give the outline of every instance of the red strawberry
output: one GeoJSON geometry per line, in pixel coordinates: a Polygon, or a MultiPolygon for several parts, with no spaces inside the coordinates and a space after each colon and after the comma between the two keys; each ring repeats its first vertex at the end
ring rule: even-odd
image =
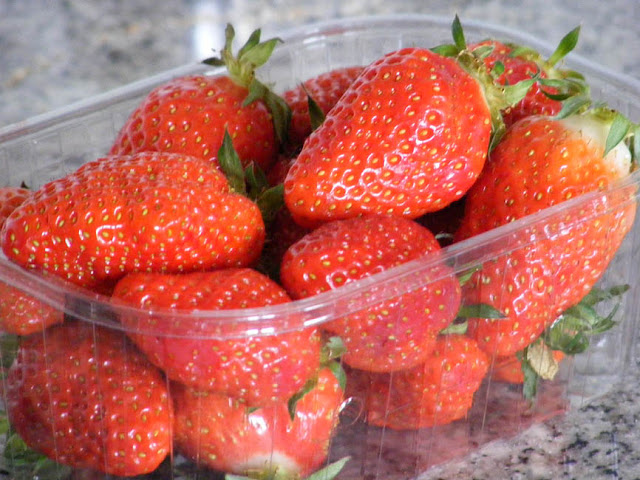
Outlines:
{"type": "Polygon", "coordinates": [[[462,197],[478,176],[485,162],[492,128],[491,115],[481,84],[455,60],[420,48],[405,48],[385,55],[365,68],[327,115],[325,121],[309,136],[285,180],[285,201],[295,220],[304,225],[314,225],[322,221],[351,217],[366,213],[390,214],[412,218],[440,209],[462,197]]]}
{"type": "Polygon", "coordinates": [[[363,397],[367,422],[371,424],[401,430],[422,428],[445,424],[464,417],[473,403],[473,396],[480,386],[488,370],[489,363],[485,353],[479,349],[475,341],[462,335],[443,335],[438,338],[436,347],[423,363],[409,369],[391,373],[370,373],[350,370],[348,380],[349,389],[354,388],[353,395],[363,397]]]}
{"type": "Polygon", "coordinates": [[[132,156],[108,157],[89,163],[70,175],[45,185],[18,208],[6,223],[2,235],[4,252],[10,259],[27,268],[49,272],[82,286],[104,290],[128,272],[137,271],[179,272],[225,266],[242,266],[250,264],[258,258],[265,234],[261,213],[256,204],[245,197],[231,192],[224,176],[207,161],[178,154],[143,152],[132,156]]]}
{"type": "Polygon", "coordinates": [[[176,411],[175,433],[176,449],[201,466],[241,475],[262,474],[259,478],[305,478],[326,460],[330,442],[336,427],[343,398],[343,390],[330,369],[324,367],[320,372],[316,383],[295,405],[295,411],[292,417],[286,400],[270,406],[253,410],[227,396],[209,392],[200,392],[181,386],[175,386],[172,390],[176,411]],[[267,471],[275,476],[266,477],[267,471]]]}
{"type": "Polygon", "coordinates": [[[347,316],[333,320],[323,326],[327,330],[342,337],[347,350],[343,358],[352,367],[376,371],[388,371],[407,368],[422,361],[434,347],[436,335],[454,319],[459,307],[460,285],[448,268],[437,260],[440,248],[432,233],[411,220],[398,217],[368,215],[349,219],[329,222],[319,227],[294,244],[285,254],[280,271],[282,284],[294,299],[307,297],[338,288],[429,254],[435,264],[405,279],[404,284],[415,282],[415,288],[385,301],[372,302],[371,294],[362,293],[363,308],[354,308],[347,316]]]}
{"type": "Polygon", "coordinates": [[[470,50],[480,52],[481,48],[492,47],[491,52],[483,58],[488,68],[496,73],[498,82],[503,85],[512,85],[538,75],[540,80],[536,81],[529,90],[524,98],[514,105],[506,108],[502,111],[504,123],[508,126],[520,119],[532,115],[555,115],[564,107],[561,100],[574,95],[586,93],[587,87],[574,72],[556,68],[557,64],[574,48],[578,40],[579,28],[576,28],[564,37],[553,54],[546,61],[539,52],[513,44],[505,44],[495,40],[481,42],[469,46],[470,50]],[[544,79],[552,79],[555,86],[550,85],[544,79]]]}
{"type": "Polygon", "coordinates": [[[19,187],[0,187],[0,231],[6,219],[11,213],[16,208],[22,203],[31,195],[31,191],[27,189],[19,187]]]}
{"type": "MultiPolygon", "coordinates": [[[[283,333],[260,333],[261,326],[258,321],[236,320],[212,317],[183,316],[195,310],[229,310],[261,307],[286,303],[291,301],[284,290],[274,282],[254,270],[233,268],[208,272],[179,275],[133,273],[120,280],[114,290],[113,297],[144,310],[169,309],[182,312],[175,315],[140,315],[123,312],[121,321],[131,333],[131,337],[152,362],[164,370],[169,378],[197,388],[221,392],[254,406],[261,406],[288,398],[300,389],[319,367],[320,357],[320,339],[316,329],[289,325],[290,330],[283,333]]],[[[268,327],[274,327],[271,319],[268,327]]]]}
{"type": "Polygon", "coordinates": [[[306,81],[301,85],[285,92],[282,96],[291,109],[291,121],[288,138],[289,151],[296,151],[313,130],[308,98],[310,96],[325,116],[355,79],[362,72],[363,66],[353,66],[335,69],[321,74],[306,81]]]}
{"type": "Polygon", "coordinates": [[[254,70],[266,62],[277,42],[276,38],[260,43],[260,31],[255,31],[236,57],[232,54],[233,29],[229,24],[226,31],[226,42],[220,59],[206,59],[204,63],[227,66],[228,75],[194,75],[177,78],[157,87],[147,96],[130,116],[115,140],[110,154],[128,154],[144,151],[176,152],[209,160],[215,157],[222,143],[225,130],[230,133],[235,148],[245,166],[253,161],[265,171],[275,159],[279,146],[278,136],[282,137],[286,131],[288,113],[286,104],[256,79],[254,70]]]}
{"type": "MultiPolygon", "coordinates": [[[[41,330],[46,327],[63,321],[62,312],[42,303],[33,297],[5,282],[0,282],[0,332],[4,332],[22,335],[26,335],[41,330]]],[[[7,217],[31,195],[31,191],[23,188],[15,187],[0,188],[0,232],[7,217]]],[[[12,271],[8,267],[0,267],[3,275],[12,276],[12,271]]]]}
{"type": "Polygon", "coordinates": [[[80,323],[68,323],[48,329],[45,333],[26,337],[20,346],[14,363],[8,373],[6,394],[7,410],[12,427],[23,438],[27,445],[59,463],[79,469],[94,469],[118,476],[133,476],[154,471],[172,449],[172,408],[166,382],[158,371],[120,334],[104,328],[80,323]]]}
{"type": "MultiPolygon", "coordinates": [[[[578,211],[570,210],[515,235],[513,245],[520,243],[521,247],[484,265],[465,286],[465,294],[469,303],[487,303],[504,313],[507,319],[470,319],[470,332],[485,350],[500,356],[508,356],[527,346],[565,309],[578,303],[589,291],[601,276],[634,222],[635,204],[623,205],[630,193],[623,189],[596,198],[578,211]]],[[[625,134],[624,121],[619,118],[614,122],[610,113],[602,110],[593,110],[583,114],[557,120],[542,116],[529,117],[514,124],[494,150],[484,172],[467,196],[465,215],[456,238],[464,239],[539,211],[584,193],[604,189],[630,173],[631,155],[625,143],[619,143],[604,156],[607,138],[615,140],[616,132],[625,134]]]]}

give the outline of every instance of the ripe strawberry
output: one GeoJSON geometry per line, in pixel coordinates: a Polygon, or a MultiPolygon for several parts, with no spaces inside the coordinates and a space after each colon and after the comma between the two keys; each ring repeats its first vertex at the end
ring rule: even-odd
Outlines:
{"type": "Polygon", "coordinates": [[[144,151],[176,152],[209,160],[214,158],[222,143],[225,130],[230,133],[235,148],[245,166],[253,161],[265,171],[276,158],[280,142],[286,133],[289,113],[286,104],[255,78],[255,69],[267,61],[277,43],[277,38],[260,43],[260,30],[255,31],[235,58],[232,53],[233,29],[229,24],[226,30],[226,41],[220,58],[206,59],[204,63],[227,67],[228,75],[211,76],[203,74],[179,77],[157,87],[146,97],[129,117],[113,143],[110,154],[128,154],[144,151]]]}
{"type": "Polygon", "coordinates": [[[324,122],[309,136],[285,180],[285,201],[295,220],[304,225],[314,225],[322,221],[351,217],[366,213],[390,214],[412,218],[440,209],[462,197],[477,177],[485,162],[491,133],[491,113],[480,83],[454,60],[421,48],[405,48],[386,55],[366,67],[328,114],[324,122]]]}
{"type": "Polygon", "coordinates": [[[556,67],[565,56],[573,50],[577,43],[580,30],[579,27],[566,34],[548,59],[544,59],[540,53],[532,49],[511,43],[506,44],[493,39],[469,45],[469,49],[482,56],[484,62],[497,78],[498,83],[505,85],[512,85],[537,75],[537,80],[528,91],[524,98],[514,105],[509,106],[502,111],[503,120],[508,127],[520,119],[532,115],[555,115],[563,109],[563,101],[572,96],[587,96],[588,88],[581,75],[571,70],[556,67]],[[483,53],[488,47],[492,50],[483,53]]]}
{"type": "Polygon", "coordinates": [[[291,110],[291,121],[288,138],[288,151],[296,151],[312,131],[312,121],[308,97],[311,97],[315,104],[325,116],[341,97],[345,91],[362,71],[363,67],[359,66],[353,66],[334,69],[307,80],[302,84],[283,93],[283,97],[291,110]]]}
{"type": "Polygon", "coordinates": [[[253,308],[281,304],[291,301],[284,290],[274,282],[256,271],[246,268],[230,268],[207,272],[180,275],[139,273],[126,276],[115,287],[112,297],[145,310],[166,309],[181,311],[175,315],[142,315],[123,312],[120,320],[127,328],[135,342],[154,364],[164,370],[169,378],[199,389],[222,392],[252,406],[261,406],[288,398],[300,389],[320,366],[320,338],[316,329],[291,325],[292,330],[281,333],[254,333],[262,328],[255,322],[230,321],[216,318],[183,316],[195,310],[223,310],[253,308]]]}
{"type": "Polygon", "coordinates": [[[371,424],[401,430],[423,428],[446,424],[464,417],[473,403],[473,396],[480,386],[488,370],[489,362],[485,353],[479,349],[475,341],[463,335],[443,335],[438,337],[436,347],[423,363],[408,369],[391,373],[371,373],[353,370],[349,371],[348,385],[355,397],[362,397],[366,414],[366,421],[371,424]]]}
{"type": "Polygon", "coordinates": [[[280,478],[285,479],[304,478],[321,466],[327,456],[330,441],[334,433],[343,399],[343,389],[330,369],[324,367],[318,374],[317,383],[297,401],[293,415],[286,400],[270,406],[252,410],[231,397],[211,392],[201,392],[178,385],[171,388],[176,410],[175,439],[177,450],[201,466],[240,475],[265,475],[251,478],[280,478]]]}
{"type": "MultiPolygon", "coordinates": [[[[633,223],[636,204],[625,205],[621,202],[631,195],[625,190],[600,196],[578,211],[570,210],[515,235],[513,244],[522,246],[485,264],[465,286],[465,297],[471,303],[486,303],[503,312],[507,319],[472,319],[469,324],[470,332],[485,350],[499,356],[508,356],[527,346],[564,310],[580,301],[600,278],[633,223]]],[[[464,239],[539,211],[584,193],[604,189],[630,173],[631,155],[625,143],[616,141],[626,135],[625,122],[603,110],[591,110],[586,113],[558,120],[543,116],[528,117],[514,124],[494,150],[484,172],[467,196],[465,214],[456,238],[464,239]]]]}
{"type": "Polygon", "coordinates": [[[6,219],[11,213],[16,208],[22,203],[31,195],[31,191],[25,188],[17,187],[0,187],[0,231],[6,219]]]}
{"type": "MultiPolygon", "coordinates": [[[[43,329],[49,326],[63,321],[62,312],[42,303],[33,297],[5,282],[0,282],[0,332],[11,333],[21,335],[27,335],[43,329]]],[[[25,188],[13,187],[0,188],[0,232],[7,217],[31,195],[31,191],[25,188]]],[[[11,276],[10,267],[2,267],[2,275],[11,276]]]]}
{"type": "Polygon", "coordinates": [[[323,324],[325,329],[341,337],[346,347],[343,360],[352,367],[376,371],[389,371],[407,368],[422,361],[434,348],[436,335],[454,319],[459,308],[460,285],[447,266],[437,261],[440,248],[433,234],[413,221],[399,217],[366,215],[361,217],[329,222],[312,231],[289,248],[284,257],[280,272],[282,284],[294,300],[308,297],[341,287],[429,254],[434,261],[433,266],[406,278],[403,285],[411,284],[415,287],[391,299],[375,301],[373,292],[361,294],[352,304],[362,303],[360,308],[352,308],[348,315],[323,324]]]}
{"type": "Polygon", "coordinates": [[[100,327],[74,322],[50,328],[45,333],[26,337],[20,346],[14,363],[9,370],[6,386],[6,404],[11,425],[29,446],[59,463],[79,469],[92,469],[118,476],[131,476],[152,472],[163,461],[172,448],[172,407],[166,383],[158,370],[119,333],[100,327]]]}
{"type": "Polygon", "coordinates": [[[205,160],[178,154],[143,152],[135,155],[107,157],[87,164],[64,178],[46,184],[16,210],[6,223],[2,235],[4,252],[11,260],[28,269],[45,271],[82,286],[104,291],[127,272],[140,271],[180,272],[226,266],[242,266],[250,264],[259,256],[265,233],[261,214],[256,204],[243,196],[229,191],[228,183],[222,173],[205,160]]]}

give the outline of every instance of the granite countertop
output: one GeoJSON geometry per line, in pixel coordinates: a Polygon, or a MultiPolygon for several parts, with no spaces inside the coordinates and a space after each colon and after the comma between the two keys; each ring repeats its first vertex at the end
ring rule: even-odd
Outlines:
{"type": "MultiPolygon", "coordinates": [[[[220,44],[224,25],[230,21],[243,38],[256,27],[273,34],[284,28],[329,18],[390,13],[423,13],[478,20],[509,26],[554,43],[575,26],[582,25],[581,39],[576,52],[617,72],[640,78],[640,37],[636,31],[640,20],[640,3],[635,0],[583,0],[579,3],[557,0],[456,0],[449,2],[413,0],[358,0],[354,1],[224,0],[213,1],[183,0],[172,2],[101,0],[70,0],[44,3],[36,0],[0,2],[0,126],[15,123],[164,70],[200,60],[220,44]]],[[[489,443],[468,456],[431,469],[421,479],[487,478],[496,479],[640,479],[640,436],[636,428],[640,415],[640,372],[638,361],[633,360],[627,374],[629,380],[606,395],[561,416],[531,427],[517,437],[489,443]]]]}

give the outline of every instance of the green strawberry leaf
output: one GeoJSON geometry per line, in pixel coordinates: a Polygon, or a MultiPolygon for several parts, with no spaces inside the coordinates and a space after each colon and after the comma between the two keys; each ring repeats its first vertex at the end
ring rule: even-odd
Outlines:
{"type": "Polygon", "coordinates": [[[604,155],[605,156],[619,144],[623,141],[629,132],[632,124],[628,118],[618,112],[614,114],[613,120],[606,140],[604,155]]]}
{"type": "Polygon", "coordinates": [[[258,166],[253,163],[244,168],[234,147],[229,133],[225,130],[223,141],[217,156],[219,166],[225,175],[232,190],[247,197],[256,202],[261,212],[265,225],[271,224],[277,213],[284,206],[284,188],[282,184],[271,187],[264,172],[258,166]]]}
{"type": "MultiPolygon", "coordinates": [[[[239,49],[237,55],[239,59],[245,55],[260,43],[261,31],[260,29],[257,29],[252,32],[244,45],[239,49]]],[[[226,29],[228,33],[225,35],[227,39],[233,40],[235,36],[235,32],[231,24],[227,24],[226,29]]],[[[231,46],[229,42],[229,47],[231,46]]]]}
{"type": "Polygon", "coordinates": [[[314,389],[317,385],[318,381],[317,376],[308,380],[302,388],[301,390],[300,390],[290,397],[287,404],[288,410],[289,415],[292,421],[295,419],[297,404],[304,396],[314,389]]]}
{"type": "Polygon", "coordinates": [[[590,337],[604,332],[614,327],[616,323],[614,319],[620,306],[620,300],[615,304],[608,314],[604,316],[598,313],[594,307],[599,303],[619,298],[629,289],[629,285],[619,285],[606,290],[594,288],[580,303],[564,311],[545,332],[544,336],[545,342],[552,350],[559,350],[571,356],[585,351],[590,343],[590,337]]]}
{"type": "Polygon", "coordinates": [[[491,71],[491,75],[495,78],[499,77],[503,74],[505,70],[505,66],[503,62],[499,61],[496,61],[491,71]]]}
{"type": "Polygon", "coordinates": [[[629,285],[619,285],[604,289],[595,287],[584,297],[580,303],[566,310],[557,319],[538,339],[521,351],[515,354],[521,363],[522,371],[524,375],[523,396],[528,400],[534,400],[540,379],[552,379],[558,370],[558,363],[553,357],[553,351],[561,351],[566,354],[573,355],[584,352],[589,346],[591,336],[604,332],[616,325],[614,319],[620,306],[619,297],[629,290],[629,285]],[[619,299],[609,313],[605,316],[600,315],[594,307],[599,303],[619,299]]]}
{"type": "Polygon", "coordinates": [[[219,166],[226,176],[232,190],[246,196],[247,192],[245,180],[245,172],[243,168],[239,157],[233,145],[231,137],[225,128],[225,132],[222,145],[218,151],[217,157],[219,166]]]}
{"type": "Polygon", "coordinates": [[[256,68],[265,64],[269,59],[278,43],[282,43],[282,40],[278,38],[274,38],[261,43],[259,43],[260,35],[260,30],[256,30],[253,34],[252,37],[257,34],[257,38],[251,43],[248,42],[238,53],[238,59],[240,62],[249,64],[256,68]]]}
{"type": "Polygon", "coordinates": [[[537,390],[539,379],[538,375],[529,362],[526,357],[526,351],[524,352],[519,352],[516,354],[520,361],[522,370],[524,376],[523,389],[523,395],[525,399],[532,401],[534,400],[537,394],[537,390]]]}
{"type": "Polygon", "coordinates": [[[456,14],[452,23],[451,31],[455,46],[457,47],[459,51],[465,50],[467,48],[467,44],[462,26],[459,18],[457,14],[456,14]]]}
{"type": "Polygon", "coordinates": [[[335,377],[342,391],[346,391],[347,381],[347,376],[345,371],[340,362],[333,361],[326,364],[327,368],[329,368],[335,377]]]}
{"type": "Polygon", "coordinates": [[[587,109],[592,105],[592,101],[590,97],[581,95],[577,95],[569,98],[564,101],[561,110],[554,116],[552,118],[559,120],[580,112],[587,109]]]}
{"type": "MultiPolygon", "coordinates": [[[[273,471],[268,471],[254,472],[248,476],[229,474],[225,474],[225,480],[291,480],[298,479],[298,477],[281,471],[276,467],[273,471]]],[[[349,461],[350,457],[344,457],[318,470],[302,480],[331,480],[335,478],[349,461]]]]}
{"type": "Polygon", "coordinates": [[[263,101],[271,113],[275,132],[278,140],[281,144],[285,143],[288,135],[288,131],[291,120],[292,113],[286,101],[280,96],[276,94],[267,86],[254,77],[248,88],[250,92],[244,102],[245,106],[259,99],[263,101]]]}
{"type": "Polygon", "coordinates": [[[524,98],[529,90],[539,79],[539,75],[537,74],[529,79],[521,81],[512,85],[503,86],[504,101],[509,105],[513,105],[517,103],[524,98]]]}
{"type": "Polygon", "coordinates": [[[329,480],[333,479],[337,476],[347,463],[350,459],[350,457],[344,457],[338,460],[315,472],[306,478],[306,480],[329,480]]]}
{"type": "MultiPolygon", "coordinates": [[[[495,49],[496,48],[492,45],[482,45],[473,49],[472,51],[475,56],[480,59],[483,59],[489,56],[495,49]]],[[[502,64],[502,69],[504,72],[504,65],[503,63],[498,61],[496,64],[498,63],[502,64]]]]}
{"type": "Polygon", "coordinates": [[[247,189],[250,198],[256,198],[266,190],[272,187],[271,186],[264,171],[252,161],[244,170],[244,176],[247,189]]]}
{"type": "Polygon", "coordinates": [[[467,284],[474,274],[475,273],[481,270],[481,266],[479,265],[478,265],[462,273],[458,276],[458,280],[461,286],[463,286],[467,284]]]}
{"type": "Polygon", "coordinates": [[[277,214],[284,206],[284,184],[280,184],[262,191],[255,200],[262,214],[265,225],[270,225],[274,220],[277,214]]]}
{"type": "Polygon", "coordinates": [[[467,333],[468,327],[468,323],[466,320],[456,319],[450,325],[443,329],[438,333],[441,335],[462,335],[467,333]]]}
{"type": "Polygon", "coordinates": [[[60,464],[31,449],[20,436],[14,433],[9,435],[6,441],[4,452],[4,467],[10,475],[10,479],[17,480],[37,479],[40,480],[61,480],[67,478],[71,475],[72,468],[60,464]]]}
{"type": "Polygon", "coordinates": [[[630,285],[626,284],[611,287],[608,289],[604,289],[597,287],[592,288],[592,290],[582,299],[581,303],[586,305],[593,306],[604,301],[615,299],[617,297],[619,297],[625,293],[630,289],[630,285]]]}
{"type": "Polygon", "coordinates": [[[346,351],[346,347],[341,337],[337,336],[330,336],[322,347],[321,354],[321,363],[328,363],[341,357],[346,351]]]}
{"type": "Polygon", "coordinates": [[[435,53],[443,56],[452,58],[457,56],[459,52],[458,46],[451,44],[443,44],[431,48],[430,50],[435,53]]]}
{"type": "Polygon", "coordinates": [[[487,304],[463,304],[460,308],[457,316],[460,318],[477,318],[496,319],[507,318],[504,314],[492,306],[487,304]]]}
{"type": "Polygon", "coordinates": [[[318,104],[311,96],[312,95],[307,94],[307,99],[312,130],[314,131],[323,123],[325,119],[325,115],[324,113],[318,104]]]}
{"type": "Polygon", "coordinates": [[[3,378],[6,374],[7,370],[13,362],[19,346],[20,340],[19,336],[5,333],[0,335],[0,378],[3,378]]]}
{"type": "Polygon", "coordinates": [[[540,58],[540,53],[534,49],[530,47],[521,45],[511,44],[507,44],[511,46],[511,51],[508,53],[509,57],[517,58],[530,59],[534,61],[540,58]]]}
{"type": "Polygon", "coordinates": [[[554,67],[557,63],[569,54],[576,46],[578,42],[580,31],[580,26],[578,26],[565,35],[561,40],[558,45],[556,49],[548,59],[546,62],[547,69],[554,67]]]}
{"type": "Polygon", "coordinates": [[[227,24],[225,31],[225,44],[219,57],[211,57],[203,60],[202,63],[214,66],[225,66],[230,77],[236,83],[248,89],[249,93],[244,102],[245,106],[257,100],[262,100],[271,112],[275,131],[279,142],[284,143],[287,136],[291,115],[290,109],[284,100],[256,78],[255,70],[266,63],[281,39],[275,38],[262,42],[260,40],[261,30],[255,30],[244,45],[239,50],[237,56],[234,56],[232,47],[235,31],[231,24],[227,24]]]}
{"type": "Polygon", "coordinates": [[[637,164],[640,160],[640,124],[633,126],[632,136],[631,149],[632,157],[635,164],[637,164]]]}

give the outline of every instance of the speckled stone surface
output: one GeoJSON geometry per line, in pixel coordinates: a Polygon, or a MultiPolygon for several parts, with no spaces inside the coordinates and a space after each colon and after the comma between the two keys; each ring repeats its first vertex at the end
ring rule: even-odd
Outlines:
{"type": "MultiPolygon", "coordinates": [[[[0,1],[0,126],[8,125],[171,68],[198,61],[220,44],[225,23],[232,22],[241,38],[260,25],[268,34],[276,34],[284,28],[330,18],[395,13],[424,13],[486,21],[521,30],[554,43],[576,25],[582,25],[581,39],[576,52],[615,71],[640,78],[640,3],[636,0],[584,0],[577,2],[550,0],[503,0],[434,2],[414,0],[382,0],[352,1],[226,0],[212,1],[184,0],[172,2],[102,0],[69,0],[57,2],[25,1],[0,1]]],[[[640,479],[640,432],[636,429],[640,418],[640,366],[633,362],[628,371],[628,380],[608,394],[564,415],[529,428],[515,438],[494,441],[463,457],[430,469],[419,479],[640,479]]]]}
{"type": "Polygon", "coordinates": [[[220,45],[224,24],[231,21],[242,39],[256,27],[262,27],[265,33],[276,34],[285,28],[330,18],[395,13],[420,13],[452,17],[457,12],[461,18],[486,21],[522,30],[554,44],[573,27],[582,25],[581,39],[576,52],[619,72],[640,76],[640,38],[636,27],[640,22],[640,3],[636,0],[583,0],[576,2],[549,0],[487,0],[483,1],[457,0],[446,2],[411,0],[324,1],[288,0],[184,0],[168,2],[100,0],[69,0],[45,3],[41,0],[24,0],[19,2],[0,1],[0,125],[7,125],[170,68],[200,60],[220,45]]]}

